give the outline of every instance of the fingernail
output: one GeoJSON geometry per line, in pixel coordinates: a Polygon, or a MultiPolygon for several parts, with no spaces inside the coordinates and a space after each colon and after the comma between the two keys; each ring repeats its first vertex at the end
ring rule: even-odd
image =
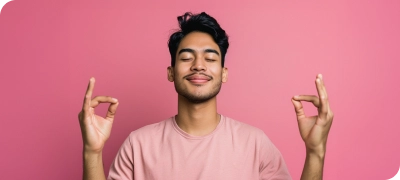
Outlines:
{"type": "Polygon", "coordinates": [[[111,99],[115,102],[119,101],[115,98],[113,98],[111,99]]]}
{"type": "Polygon", "coordinates": [[[295,95],[294,98],[298,98],[299,96],[300,95],[295,95]]]}
{"type": "Polygon", "coordinates": [[[322,74],[320,74],[318,75],[321,80],[322,80],[323,76],[322,78],[322,74]]]}

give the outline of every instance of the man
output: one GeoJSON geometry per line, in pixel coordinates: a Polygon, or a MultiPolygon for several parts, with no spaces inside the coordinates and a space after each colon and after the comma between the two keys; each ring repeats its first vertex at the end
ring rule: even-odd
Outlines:
{"type": "MultiPolygon", "coordinates": [[[[111,167],[108,179],[171,179],[176,180],[207,179],[236,179],[240,180],[257,179],[291,179],[284,161],[279,151],[261,130],[219,114],[217,110],[216,96],[219,92],[222,83],[227,81],[228,75],[228,70],[224,65],[224,59],[229,45],[227,36],[215,19],[205,13],[197,14],[186,13],[178,18],[181,30],[172,34],[168,44],[171,56],[171,66],[167,69],[169,81],[174,82],[175,88],[178,94],[178,111],[177,115],[161,122],[149,125],[132,132],[122,145],[111,167]]],[[[306,145],[306,159],[301,179],[322,179],[322,174],[328,133],[333,119],[333,114],[329,107],[326,90],[323,84],[322,75],[317,75],[316,84],[319,96],[310,96],[306,95],[294,96],[292,100],[297,117],[300,133],[306,145]],[[318,116],[306,117],[300,101],[312,102],[318,109],[318,116]]],[[[79,114],[80,123],[84,145],[83,153],[84,161],[84,179],[105,179],[102,161],[102,149],[110,134],[112,125],[118,104],[118,100],[108,96],[98,96],[91,99],[95,79],[91,77],[84,101],[82,110],[79,114]],[[111,103],[105,118],[99,116],[94,113],[94,108],[100,103],[111,103]]]]}

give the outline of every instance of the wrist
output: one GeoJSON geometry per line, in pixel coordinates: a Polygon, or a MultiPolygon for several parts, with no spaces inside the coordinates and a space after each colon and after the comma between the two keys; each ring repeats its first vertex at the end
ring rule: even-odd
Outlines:
{"type": "Polygon", "coordinates": [[[102,167],[102,153],[85,152],[84,150],[83,155],[83,159],[85,166],[86,167],[90,168],[94,168],[101,165],[102,167]]]}
{"type": "Polygon", "coordinates": [[[325,146],[320,146],[318,147],[310,148],[306,147],[306,152],[307,156],[317,157],[318,158],[323,159],[325,158],[326,148],[325,146]]]}
{"type": "Polygon", "coordinates": [[[104,146],[103,146],[99,147],[101,146],[95,147],[96,148],[90,146],[86,144],[83,144],[83,152],[87,154],[102,154],[102,151],[104,146]]]}
{"type": "Polygon", "coordinates": [[[97,151],[89,150],[84,149],[83,152],[84,157],[91,157],[102,156],[102,150],[97,151]]]}

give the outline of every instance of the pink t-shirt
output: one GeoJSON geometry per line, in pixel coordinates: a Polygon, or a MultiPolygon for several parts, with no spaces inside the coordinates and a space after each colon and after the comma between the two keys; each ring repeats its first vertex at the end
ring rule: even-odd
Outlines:
{"type": "Polygon", "coordinates": [[[161,180],[238,180],[280,179],[286,180],[291,178],[280,152],[272,143],[262,130],[221,115],[221,121],[213,132],[205,136],[193,136],[185,132],[177,125],[174,116],[168,119],[154,124],[148,125],[132,132],[122,145],[112,165],[111,166],[108,179],[161,180]]]}

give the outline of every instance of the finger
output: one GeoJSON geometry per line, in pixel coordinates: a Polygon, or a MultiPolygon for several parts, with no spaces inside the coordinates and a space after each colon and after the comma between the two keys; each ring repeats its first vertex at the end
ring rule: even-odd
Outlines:
{"type": "Polygon", "coordinates": [[[332,120],[333,116],[333,113],[330,108],[329,98],[325,84],[325,80],[322,77],[322,75],[320,75],[321,80],[323,89],[323,91],[325,95],[324,97],[326,97],[327,115],[328,119],[331,118],[332,120]]]}
{"type": "Polygon", "coordinates": [[[317,79],[319,79],[322,89],[321,87],[322,92],[321,90],[322,94],[323,92],[324,97],[328,97],[327,94],[326,87],[325,89],[325,84],[322,74],[318,74],[317,77],[317,79]]]}
{"type": "Polygon", "coordinates": [[[319,111],[319,116],[321,117],[326,116],[326,115],[328,112],[328,99],[323,82],[321,74],[318,74],[316,79],[315,81],[319,97],[320,102],[319,111]]]}
{"type": "Polygon", "coordinates": [[[323,97],[326,97],[327,105],[329,110],[329,100],[328,95],[325,84],[325,80],[322,78],[322,74],[319,74],[320,76],[323,92],[325,96],[323,97]]]}
{"type": "Polygon", "coordinates": [[[294,100],[293,97],[291,100],[294,106],[296,114],[298,118],[299,120],[299,118],[303,118],[306,117],[305,112],[304,114],[304,109],[302,104],[301,101],[294,100]]]}
{"type": "Polygon", "coordinates": [[[109,109],[108,107],[108,111],[106,115],[106,119],[113,121],[111,120],[113,120],[116,113],[117,108],[119,104],[118,102],[116,103],[114,103],[110,104],[109,109]]]}
{"type": "Polygon", "coordinates": [[[85,96],[83,106],[83,110],[86,111],[88,110],[90,106],[91,98],[94,87],[95,82],[95,78],[93,77],[91,78],[90,78],[89,82],[85,96]]]}
{"type": "Polygon", "coordinates": [[[91,100],[91,102],[90,107],[94,108],[98,106],[101,103],[117,103],[118,101],[118,100],[109,96],[97,96],[91,100]]]}
{"type": "Polygon", "coordinates": [[[303,101],[312,102],[315,107],[319,107],[320,103],[319,98],[317,96],[313,95],[296,95],[298,96],[294,96],[293,99],[297,101],[303,101]]]}

